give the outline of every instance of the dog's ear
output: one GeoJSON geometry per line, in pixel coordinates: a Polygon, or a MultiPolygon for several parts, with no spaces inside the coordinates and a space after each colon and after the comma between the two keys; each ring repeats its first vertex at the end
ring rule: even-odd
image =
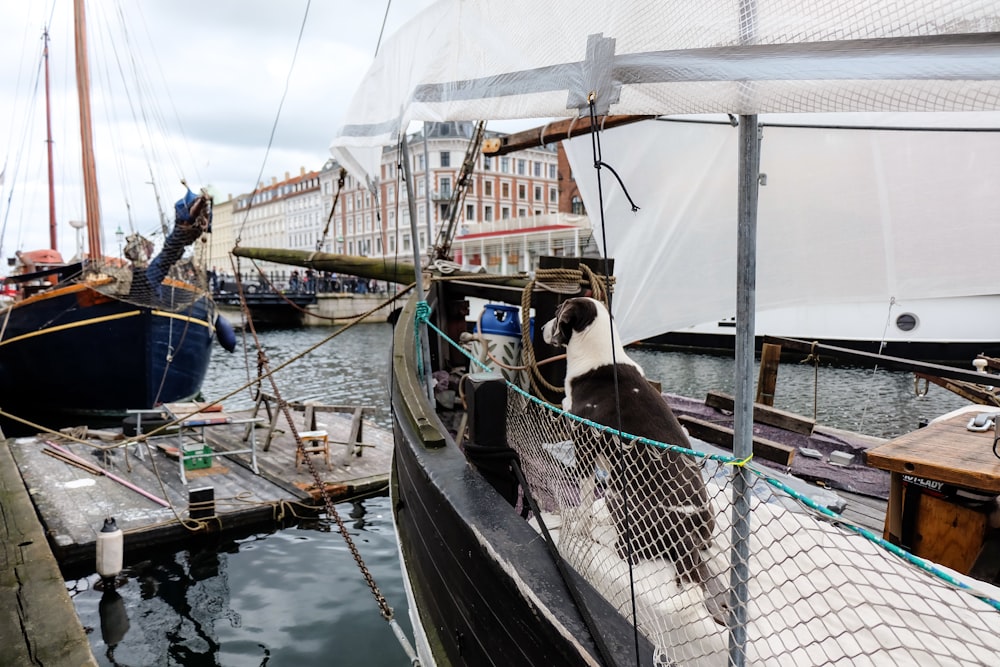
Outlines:
{"type": "Polygon", "coordinates": [[[582,332],[593,324],[598,315],[597,308],[597,302],[587,298],[573,298],[563,302],[557,312],[556,317],[558,332],[563,344],[567,343],[572,336],[574,332],[582,332]]]}
{"type": "Polygon", "coordinates": [[[574,300],[570,299],[561,303],[555,315],[556,325],[556,339],[560,344],[564,345],[568,343],[572,335],[574,327],[575,315],[574,300]]]}

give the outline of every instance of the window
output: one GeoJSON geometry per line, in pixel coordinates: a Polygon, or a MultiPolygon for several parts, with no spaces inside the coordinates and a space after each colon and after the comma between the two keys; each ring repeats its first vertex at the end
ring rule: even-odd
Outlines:
{"type": "Polygon", "coordinates": [[[439,219],[443,221],[450,219],[449,210],[449,204],[443,202],[440,206],[440,214],[439,219]]]}
{"type": "Polygon", "coordinates": [[[423,153],[416,156],[417,164],[417,171],[423,171],[425,162],[423,153]]]}
{"type": "Polygon", "coordinates": [[[466,214],[465,216],[466,220],[475,220],[475,206],[472,204],[466,204],[466,214]]]}
{"type": "Polygon", "coordinates": [[[558,200],[557,189],[553,187],[549,191],[549,199],[550,203],[556,203],[558,200]]]}
{"type": "Polygon", "coordinates": [[[483,171],[492,171],[492,157],[488,156],[483,156],[483,171]]]}
{"type": "Polygon", "coordinates": [[[585,213],[584,206],[582,200],[578,195],[573,195],[571,202],[571,212],[574,214],[581,215],[585,213]]]}
{"type": "Polygon", "coordinates": [[[483,218],[485,222],[493,222],[493,207],[489,205],[484,206],[484,211],[483,218]]]}
{"type": "Polygon", "coordinates": [[[504,219],[508,219],[511,217],[510,214],[510,208],[508,207],[502,207],[501,212],[501,218],[504,219]]]}
{"type": "Polygon", "coordinates": [[[526,200],[526,184],[518,184],[518,200],[526,200]]]}
{"type": "Polygon", "coordinates": [[[510,198],[510,183],[506,182],[501,182],[501,198],[510,198]]]}
{"type": "Polygon", "coordinates": [[[527,210],[523,208],[519,208],[518,211],[518,217],[526,217],[527,215],[527,210]]]}
{"type": "Polygon", "coordinates": [[[484,196],[491,197],[493,196],[493,182],[490,180],[485,180],[483,184],[484,196]]]}
{"type": "Polygon", "coordinates": [[[542,173],[543,165],[540,161],[535,161],[533,164],[533,173],[536,178],[542,177],[542,173]]]}
{"type": "Polygon", "coordinates": [[[526,160],[522,159],[517,159],[517,175],[526,175],[526,160]]]}
{"type": "Polygon", "coordinates": [[[451,177],[440,177],[440,195],[443,197],[451,197],[451,177]]]}
{"type": "Polygon", "coordinates": [[[440,165],[442,168],[446,167],[450,167],[450,151],[441,151],[440,156],[440,165]]]}
{"type": "Polygon", "coordinates": [[[501,157],[501,170],[500,168],[501,173],[510,173],[510,159],[507,157],[501,157]]]}
{"type": "Polygon", "coordinates": [[[555,180],[557,177],[557,165],[553,164],[549,164],[549,178],[555,180]]]}
{"type": "Polygon", "coordinates": [[[534,191],[534,201],[542,201],[542,187],[540,186],[535,186],[534,191]]]}

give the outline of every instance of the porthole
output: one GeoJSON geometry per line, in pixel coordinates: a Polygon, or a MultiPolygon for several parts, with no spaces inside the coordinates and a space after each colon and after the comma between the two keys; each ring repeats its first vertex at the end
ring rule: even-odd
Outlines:
{"type": "Polygon", "coordinates": [[[914,330],[918,324],[918,319],[913,313],[902,313],[896,319],[896,325],[899,330],[906,332],[914,330]]]}

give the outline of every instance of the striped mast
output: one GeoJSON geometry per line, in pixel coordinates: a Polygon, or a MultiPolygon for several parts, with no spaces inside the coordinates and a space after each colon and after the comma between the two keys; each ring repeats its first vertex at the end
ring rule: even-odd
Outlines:
{"type": "Polygon", "coordinates": [[[94,156],[89,85],[89,67],[87,53],[86,26],[84,0],[74,0],[75,52],[77,85],[79,102],[82,160],[88,237],[88,255],[92,262],[103,257],[101,242],[101,224],[96,169],[94,156]]]}

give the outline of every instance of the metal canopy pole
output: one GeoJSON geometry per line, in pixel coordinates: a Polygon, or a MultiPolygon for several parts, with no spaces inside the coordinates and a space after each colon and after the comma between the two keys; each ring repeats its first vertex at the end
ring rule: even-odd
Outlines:
{"type": "MultiPolygon", "coordinates": [[[[412,180],[412,172],[406,135],[404,130],[400,145],[401,159],[407,193],[407,198],[414,263],[414,276],[415,286],[419,299],[424,300],[426,296],[423,284],[421,254],[420,250],[417,219],[412,180]]],[[[430,399],[434,400],[429,341],[426,323],[422,320],[416,324],[421,345],[421,349],[416,352],[422,356],[425,377],[421,378],[430,399]]],[[[425,168],[427,165],[427,158],[425,153],[425,168]]]]}
{"type": "MultiPolygon", "coordinates": [[[[753,402],[754,398],[753,383],[755,311],[756,235],[760,151],[758,121],[756,114],[739,117],[738,233],[737,256],[737,304],[735,356],[736,374],[734,428],[734,457],[739,460],[747,459],[752,453],[753,402]]],[[[748,583],[749,577],[750,493],[750,473],[742,466],[734,466],[733,489],[732,565],[730,581],[732,590],[730,599],[731,615],[729,650],[729,664],[740,667],[746,664],[748,583]]]]}

